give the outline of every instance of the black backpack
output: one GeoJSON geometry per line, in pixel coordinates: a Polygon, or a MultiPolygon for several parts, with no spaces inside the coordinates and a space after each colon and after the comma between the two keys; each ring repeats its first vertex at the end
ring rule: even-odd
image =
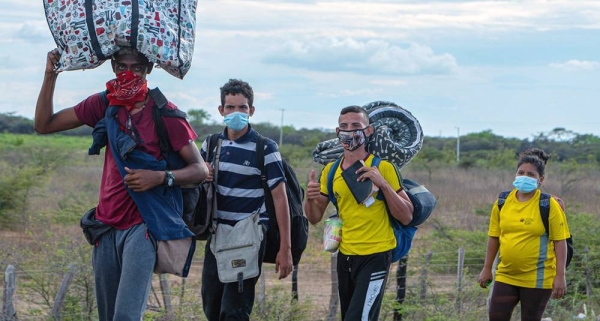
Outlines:
{"type": "MultiPolygon", "coordinates": [[[[216,210],[216,186],[214,182],[205,180],[197,188],[193,189],[182,188],[182,192],[184,197],[184,205],[183,218],[188,227],[196,236],[196,240],[207,240],[209,236],[213,233],[216,226],[214,221],[216,210]],[[186,199],[186,193],[195,193],[199,193],[196,203],[185,204],[186,202],[192,202],[193,198],[191,196],[186,199]]],[[[220,150],[217,144],[220,144],[219,134],[213,134],[208,137],[206,149],[206,161],[212,161],[213,156],[213,147],[217,146],[216,151],[220,150]]]]}
{"type": "MultiPolygon", "coordinates": [[[[304,198],[304,190],[300,185],[293,168],[284,160],[282,160],[286,181],[286,191],[288,202],[290,217],[291,248],[293,265],[297,266],[306,247],[308,238],[308,221],[304,214],[302,205],[304,198]]],[[[267,182],[267,178],[264,172],[264,150],[265,138],[260,134],[256,144],[257,156],[257,167],[261,169],[261,181],[265,194],[265,203],[269,218],[269,229],[265,236],[267,240],[263,263],[275,263],[280,244],[280,236],[275,213],[273,200],[271,192],[267,182]]]]}
{"type": "MultiPolygon", "coordinates": [[[[549,237],[549,221],[550,202],[550,198],[554,198],[559,204],[565,213],[565,205],[563,200],[556,196],[546,193],[542,192],[540,196],[540,213],[544,227],[549,237]]],[[[567,248],[566,267],[569,266],[574,253],[574,249],[573,244],[572,235],[568,235],[570,236],[566,240],[567,248]]],[[[501,192],[498,197],[498,209],[501,210],[507,198],[511,191],[510,190],[501,192]]]]}

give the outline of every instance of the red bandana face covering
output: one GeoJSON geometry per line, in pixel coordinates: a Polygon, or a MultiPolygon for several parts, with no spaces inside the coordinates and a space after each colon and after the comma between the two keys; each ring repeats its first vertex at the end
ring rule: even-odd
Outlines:
{"type": "Polygon", "coordinates": [[[116,79],[113,79],[107,82],[106,85],[108,91],[107,98],[111,106],[125,106],[128,112],[134,108],[135,108],[135,103],[140,102],[145,100],[148,90],[147,85],[147,81],[139,76],[130,71],[126,71],[118,74],[116,79]]]}

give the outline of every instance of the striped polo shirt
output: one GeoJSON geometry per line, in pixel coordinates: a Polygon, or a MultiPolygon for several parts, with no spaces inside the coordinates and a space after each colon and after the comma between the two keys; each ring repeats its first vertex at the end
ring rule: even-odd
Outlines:
{"type": "MultiPolygon", "coordinates": [[[[265,196],[260,177],[261,172],[257,165],[256,143],[260,134],[249,126],[249,129],[246,134],[234,141],[227,139],[227,127],[221,135],[221,146],[217,187],[217,218],[229,221],[239,221],[258,211],[262,214],[260,219],[264,222],[268,221],[265,204],[265,196]]],[[[265,172],[269,187],[273,190],[281,181],[286,182],[281,156],[276,144],[273,140],[266,138],[265,143],[265,172]]],[[[201,156],[206,160],[206,154],[207,137],[201,147],[201,156]]],[[[215,153],[215,145],[211,154],[215,153]]],[[[212,163],[212,159],[208,160],[212,163]]]]}

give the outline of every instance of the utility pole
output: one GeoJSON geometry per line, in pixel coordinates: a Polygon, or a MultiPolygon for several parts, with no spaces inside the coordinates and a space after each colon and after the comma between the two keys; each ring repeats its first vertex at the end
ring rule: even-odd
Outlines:
{"type": "Polygon", "coordinates": [[[456,127],[457,131],[457,135],[456,152],[456,162],[459,163],[460,161],[460,128],[458,127],[456,127]]]}
{"type": "Polygon", "coordinates": [[[285,109],[282,108],[281,111],[281,117],[280,130],[279,147],[283,146],[282,145],[283,133],[283,127],[284,113],[285,109]]]}

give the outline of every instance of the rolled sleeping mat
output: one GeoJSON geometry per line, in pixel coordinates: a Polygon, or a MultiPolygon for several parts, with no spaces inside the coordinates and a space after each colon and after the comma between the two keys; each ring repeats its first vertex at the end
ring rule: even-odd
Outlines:
{"type": "MultiPolygon", "coordinates": [[[[386,101],[375,101],[363,106],[368,113],[371,125],[374,127],[374,132],[369,138],[367,144],[367,151],[393,163],[400,169],[404,167],[420,150],[422,146],[424,136],[419,122],[410,112],[392,102],[386,101]]],[[[343,148],[337,138],[319,142],[313,152],[313,161],[324,165],[340,157],[343,153],[343,148]]]]}

